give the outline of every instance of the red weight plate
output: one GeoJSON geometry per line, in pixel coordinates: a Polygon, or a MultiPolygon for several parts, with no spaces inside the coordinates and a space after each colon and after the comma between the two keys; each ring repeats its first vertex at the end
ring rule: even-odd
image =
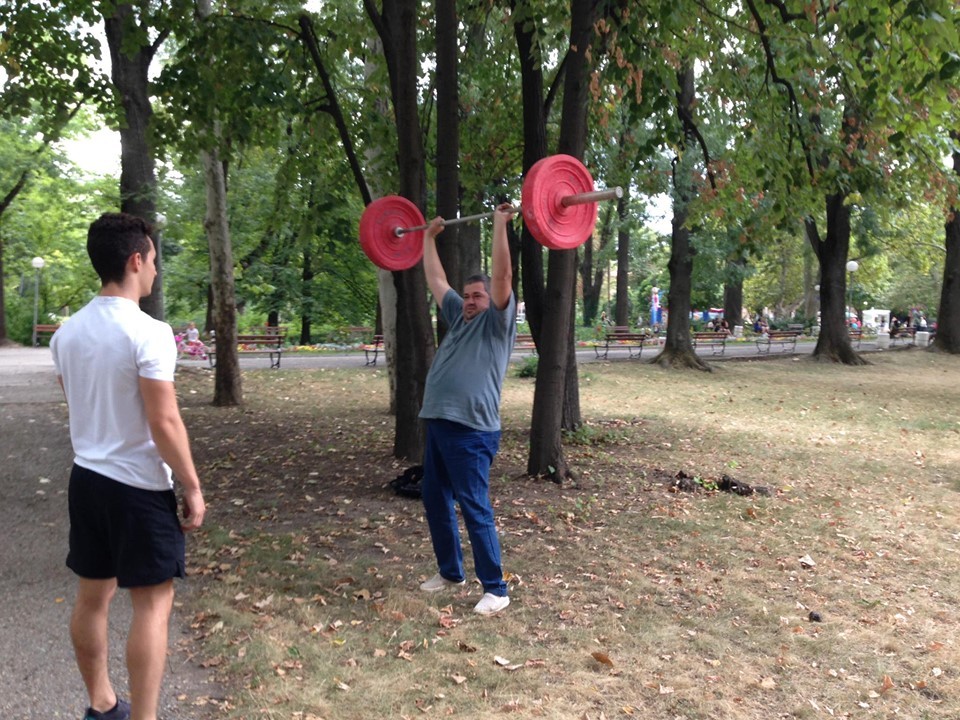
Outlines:
{"type": "Polygon", "coordinates": [[[594,191],[593,177],[579,160],[571,156],[560,154],[541,159],[528,172],[522,188],[522,211],[525,223],[538,242],[551,249],[559,250],[572,249],[580,246],[592,235],[598,215],[598,206],[596,202],[564,207],[561,202],[564,197],[594,191]]]}
{"type": "Polygon", "coordinates": [[[395,230],[399,228],[417,227],[424,224],[424,218],[416,205],[407,199],[399,196],[385,196],[370,203],[365,209],[361,217],[359,228],[359,240],[362,248],[370,260],[379,267],[388,270],[405,270],[411,268],[420,261],[423,251],[423,231],[412,232],[397,236],[395,230]]]}

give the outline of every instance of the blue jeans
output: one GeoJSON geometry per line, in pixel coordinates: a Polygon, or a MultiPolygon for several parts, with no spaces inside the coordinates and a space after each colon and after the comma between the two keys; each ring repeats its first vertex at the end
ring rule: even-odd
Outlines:
{"type": "Polygon", "coordinates": [[[440,575],[454,582],[464,581],[463,557],[454,502],[459,503],[471,544],[476,573],[486,593],[507,596],[507,587],[502,575],[500,548],[489,493],[489,468],[499,446],[500,432],[481,432],[452,421],[428,419],[427,429],[422,496],[440,575]]]}

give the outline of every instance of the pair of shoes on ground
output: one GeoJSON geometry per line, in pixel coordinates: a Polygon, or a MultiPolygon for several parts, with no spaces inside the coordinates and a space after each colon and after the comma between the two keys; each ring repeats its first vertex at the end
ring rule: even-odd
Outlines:
{"type": "Polygon", "coordinates": [[[130,706],[128,702],[118,698],[115,707],[108,711],[100,712],[88,707],[83,720],[129,720],[130,716],[130,706]]]}
{"type": "MultiPolygon", "coordinates": [[[[474,612],[481,615],[492,615],[500,612],[508,606],[510,601],[508,596],[499,596],[486,592],[474,608],[474,612]]],[[[466,580],[456,581],[449,580],[438,573],[420,585],[421,590],[432,593],[464,585],[466,580]]]]}

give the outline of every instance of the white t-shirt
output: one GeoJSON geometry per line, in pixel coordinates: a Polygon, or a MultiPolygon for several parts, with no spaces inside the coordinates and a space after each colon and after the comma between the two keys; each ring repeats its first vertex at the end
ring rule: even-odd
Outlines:
{"type": "Polygon", "coordinates": [[[70,414],[70,431],[76,464],[127,485],[150,490],[168,490],[173,486],[170,468],[163,462],[152,438],[139,388],[139,378],[173,382],[177,351],[170,326],[147,315],[131,300],[113,296],[98,296],[61,326],[50,342],[57,374],[62,377],[70,414]]]}

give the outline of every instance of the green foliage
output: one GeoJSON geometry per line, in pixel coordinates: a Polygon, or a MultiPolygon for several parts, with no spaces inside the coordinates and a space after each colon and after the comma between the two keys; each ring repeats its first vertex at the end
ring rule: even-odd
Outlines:
{"type": "Polygon", "coordinates": [[[517,365],[516,377],[520,378],[531,379],[536,378],[538,365],[538,355],[528,355],[517,365]]]}

